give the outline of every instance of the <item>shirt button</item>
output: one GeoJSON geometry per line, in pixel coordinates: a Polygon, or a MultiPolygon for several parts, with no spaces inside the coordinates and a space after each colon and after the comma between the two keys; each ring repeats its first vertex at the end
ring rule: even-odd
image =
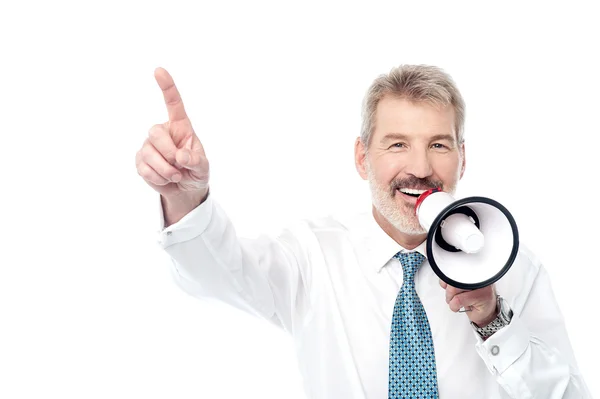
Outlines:
{"type": "Polygon", "coordinates": [[[172,231],[167,231],[166,234],[168,236],[172,235],[172,231]]]}
{"type": "Polygon", "coordinates": [[[497,345],[493,345],[495,346],[492,346],[491,350],[491,354],[494,356],[498,355],[500,350],[498,346],[497,345]]]}

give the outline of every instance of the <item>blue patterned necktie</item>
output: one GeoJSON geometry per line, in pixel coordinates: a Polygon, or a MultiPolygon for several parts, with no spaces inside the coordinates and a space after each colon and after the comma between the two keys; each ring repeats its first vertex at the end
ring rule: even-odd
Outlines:
{"type": "Polygon", "coordinates": [[[414,277],[417,270],[424,260],[424,256],[418,252],[404,253],[399,252],[394,257],[400,261],[403,269],[403,284],[395,303],[391,329],[389,367],[389,385],[388,394],[389,399],[404,398],[410,398],[429,399],[438,398],[438,390],[434,348],[429,323],[423,306],[415,289],[414,277]]]}

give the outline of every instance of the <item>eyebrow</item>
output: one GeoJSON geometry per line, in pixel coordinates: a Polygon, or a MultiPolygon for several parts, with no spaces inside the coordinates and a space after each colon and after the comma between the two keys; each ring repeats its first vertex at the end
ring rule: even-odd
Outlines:
{"type": "MultiPolygon", "coordinates": [[[[401,133],[387,133],[381,140],[382,143],[392,140],[408,140],[409,136],[405,134],[401,133]]],[[[453,143],[456,141],[454,135],[448,134],[438,134],[431,137],[431,141],[447,140],[453,143]]]]}
{"type": "Polygon", "coordinates": [[[448,134],[439,134],[432,137],[431,140],[432,141],[446,140],[452,142],[453,144],[456,140],[454,135],[448,134]]]}
{"type": "Polygon", "coordinates": [[[392,140],[407,140],[408,138],[408,136],[404,134],[398,133],[388,133],[381,139],[381,143],[392,140]]]}

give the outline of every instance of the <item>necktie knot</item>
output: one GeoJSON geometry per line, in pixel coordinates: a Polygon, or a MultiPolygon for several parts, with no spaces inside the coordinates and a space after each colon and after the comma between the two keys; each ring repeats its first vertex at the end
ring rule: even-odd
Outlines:
{"type": "Polygon", "coordinates": [[[425,259],[425,257],[421,253],[414,251],[416,252],[410,252],[404,253],[399,251],[394,257],[399,260],[402,266],[403,270],[403,278],[405,282],[410,283],[414,283],[415,275],[418,269],[425,259]]]}

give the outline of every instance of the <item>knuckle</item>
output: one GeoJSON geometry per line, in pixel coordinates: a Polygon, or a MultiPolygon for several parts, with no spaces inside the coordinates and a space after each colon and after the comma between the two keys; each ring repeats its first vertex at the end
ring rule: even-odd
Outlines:
{"type": "Polygon", "coordinates": [[[150,157],[153,152],[153,148],[151,144],[147,141],[144,145],[140,151],[141,157],[142,160],[147,161],[148,161],[150,157]]]}
{"type": "Polygon", "coordinates": [[[137,170],[138,170],[138,174],[144,179],[149,181],[152,177],[152,173],[150,169],[147,165],[140,165],[137,170]]]}
{"type": "Polygon", "coordinates": [[[172,164],[173,163],[176,161],[176,150],[174,150],[168,149],[164,151],[162,155],[168,162],[172,164]]]}
{"type": "Polygon", "coordinates": [[[157,140],[164,136],[164,130],[162,125],[155,125],[149,130],[148,135],[151,141],[157,140]]]}

